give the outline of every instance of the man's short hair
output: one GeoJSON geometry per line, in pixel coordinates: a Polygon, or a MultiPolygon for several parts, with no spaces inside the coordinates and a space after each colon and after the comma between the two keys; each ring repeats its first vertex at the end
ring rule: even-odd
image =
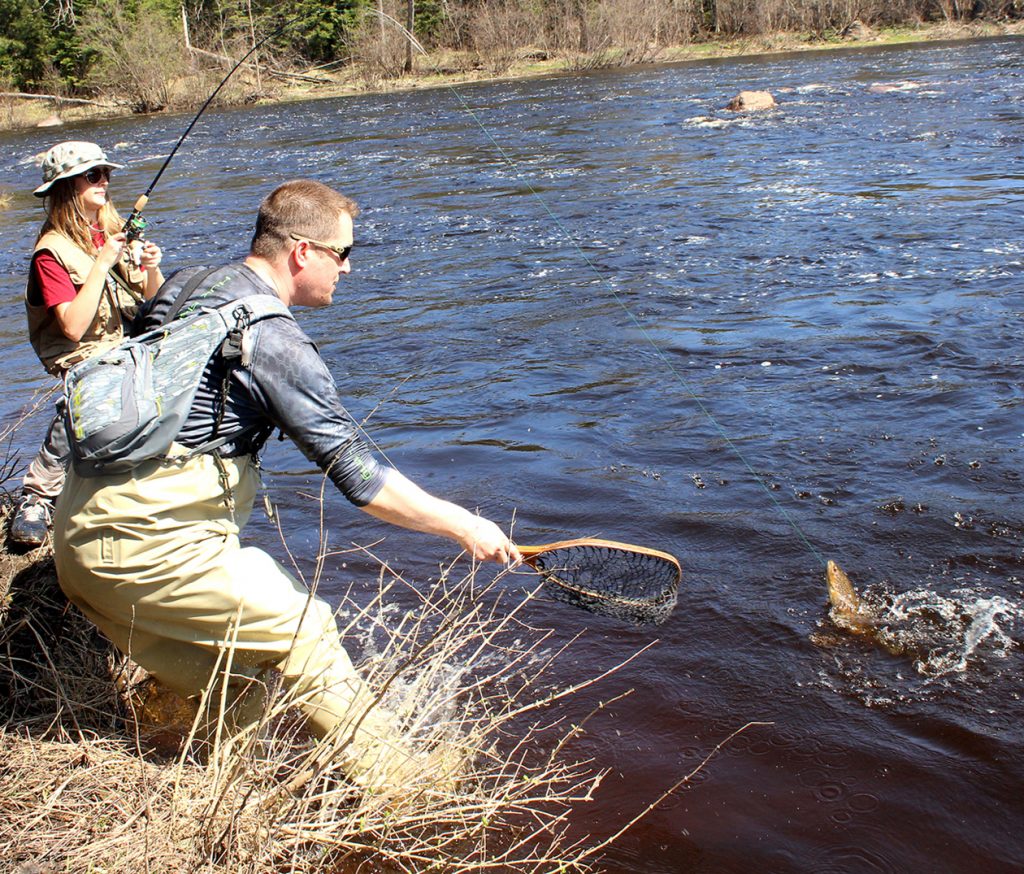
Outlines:
{"type": "Polygon", "coordinates": [[[329,242],[336,237],[340,215],[345,213],[354,219],[360,210],[353,200],[321,183],[306,179],[298,179],[283,183],[271,192],[262,202],[257,217],[255,230],[250,249],[252,255],[273,260],[291,245],[290,233],[329,242]]]}

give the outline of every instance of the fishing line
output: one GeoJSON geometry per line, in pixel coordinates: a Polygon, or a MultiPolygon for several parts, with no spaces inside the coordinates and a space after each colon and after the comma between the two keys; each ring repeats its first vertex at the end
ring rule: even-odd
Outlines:
{"type": "MultiPolygon", "coordinates": [[[[626,304],[609,280],[589,257],[560,219],[550,208],[547,203],[515,161],[494,137],[475,112],[452,85],[446,84],[447,88],[519,180],[543,208],[544,212],[604,286],[650,347],[711,424],[721,439],[736,455],[749,473],[766,494],[769,500],[805,546],[824,568],[828,563],[810,541],[797,522],[779,501],[763,478],[759,475],[741,450],[729,436],[708,407],[668,357],[649,332],[626,304]]],[[[368,14],[375,14],[399,29],[416,49],[428,60],[426,50],[406,27],[389,15],[378,10],[367,10],[368,14]]],[[[431,63],[436,73],[441,74],[439,68],[431,63]]]]}

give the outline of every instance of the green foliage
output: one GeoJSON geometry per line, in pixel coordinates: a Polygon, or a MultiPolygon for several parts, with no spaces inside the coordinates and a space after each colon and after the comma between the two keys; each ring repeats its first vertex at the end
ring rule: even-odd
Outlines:
{"type": "Polygon", "coordinates": [[[39,44],[45,38],[45,30],[39,26],[40,22],[29,14],[25,3],[14,0],[0,0],[0,32],[6,35],[0,37],[0,74],[6,79],[14,82],[23,89],[33,77],[41,75],[41,58],[30,50],[30,46],[39,44]]]}
{"type": "MultiPolygon", "coordinates": [[[[28,91],[62,90],[74,93],[82,89],[84,74],[92,60],[92,53],[82,45],[76,34],[74,24],[55,3],[36,0],[0,0],[0,75],[18,89],[28,91]]],[[[80,4],[83,10],[88,10],[89,6],[88,2],[80,4]]]]}
{"type": "MultiPolygon", "coordinates": [[[[344,50],[350,33],[354,31],[365,14],[369,4],[368,0],[300,0],[291,8],[288,18],[299,16],[299,20],[284,33],[279,41],[284,46],[296,51],[309,62],[320,63],[332,61],[345,54],[344,50]]],[[[276,4],[272,2],[269,8],[275,8],[276,4]]]]}
{"type": "Polygon", "coordinates": [[[415,35],[423,42],[434,42],[439,36],[445,23],[446,13],[444,4],[438,0],[416,0],[415,11],[415,35]]]}
{"type": "Polygon", "coordinates": [[[153,111],[169,105],[171,83],[182,75],[185,63],[180,38],[180,27],[175,19],[170,17],[152,0],[97,0],[91,14],[80,17],[75,31],[83,47],[93,53],[93,60],[88,72],[90,82],[101,88],[118,92],[139,111],[153,111]]]}

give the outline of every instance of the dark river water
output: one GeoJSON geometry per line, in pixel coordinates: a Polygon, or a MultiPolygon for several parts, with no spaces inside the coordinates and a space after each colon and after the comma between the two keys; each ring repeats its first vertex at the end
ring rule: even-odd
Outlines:
{"type": "MultiPolygon", "coordinates": [[[[380,404],[368,427],[393,462],[424,486],[508,522],[526,544],[586,534],[656,546],[678,555],[685,570],[678,607],[664,626],[636,628],[547,601],[537,617],[565,634],[586,631],[559,669],[563,683],[597,674],[658,638],[653,649],[569,705],[582,714],[632,688],[574,749],[612,772],[573,823],[577,832],[609,836],[741,725],[762,720],[729,743],[692,783],[628,832],[599,863],[606,872],[810,872],[1017,871],[1024,869],[1024,507],[1021,496],[1024,437],[1024,41],[1002,40],[897,49],[754,58],[207,113],[178,155],[146,210],[170,268],[242,255],[259,200],[279,180],[306,174],[341,188],[363,205],[352,266],[330,309],[298,315],[329,361],[347,405],[360,419],[380,404]],[[902,656],[834,631],[827,618],[824,561],[835,558],[877,604],[895,637],[918,643],[902,656]],[[720,109],[741,88],[774,90],[779,110],[737,117],[720,109]]],[[[41,217],[32,158],[58,138],[97,139],[130,167],[115,176],[113,195],[126,213],[189,119],[157,117],[4,134],[0,185],[16,194],[1,220],[0,339],[6,358],[0,416],[11,422],[46,379],[28,347],[20,299],[28,253],[41,217]]],[[[453,553],[447,544],[375,525],[330,493],[325,514],[336,543],[371,543],[410,579],[427,582],[453,553]]],[[[312,556],[317,539],[316,472],[286,443],[267,451],[268,484],[296,554],[312,556]]],[[[328,559],[324,591],[339,592],[360,567],[328,559]]],[[[40,415],[15,436],[15,448],[31,454],[45,424],[40,415]]],[[[276,534],[261,515],[248,531],[280,556],[276,534]]]]}

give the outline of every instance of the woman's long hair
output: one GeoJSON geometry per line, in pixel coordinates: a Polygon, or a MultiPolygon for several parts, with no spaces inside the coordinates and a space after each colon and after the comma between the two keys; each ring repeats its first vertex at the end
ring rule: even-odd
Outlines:
{"type": "MultiPolygon", "coordinates": [[[[94,257],[99,253],[93,241],[93,230],[80,205],[75,190],[74,176],[56,181],[47,194],[45,201],[47,215],[36,241],[49,231],[55,231],[73,242],[86,253],[94,257]]],[[[123,222],[113,205],[108,199],[100,209],[98,217],[99,226],[107,237],[122,230],[123,222]]]]}

